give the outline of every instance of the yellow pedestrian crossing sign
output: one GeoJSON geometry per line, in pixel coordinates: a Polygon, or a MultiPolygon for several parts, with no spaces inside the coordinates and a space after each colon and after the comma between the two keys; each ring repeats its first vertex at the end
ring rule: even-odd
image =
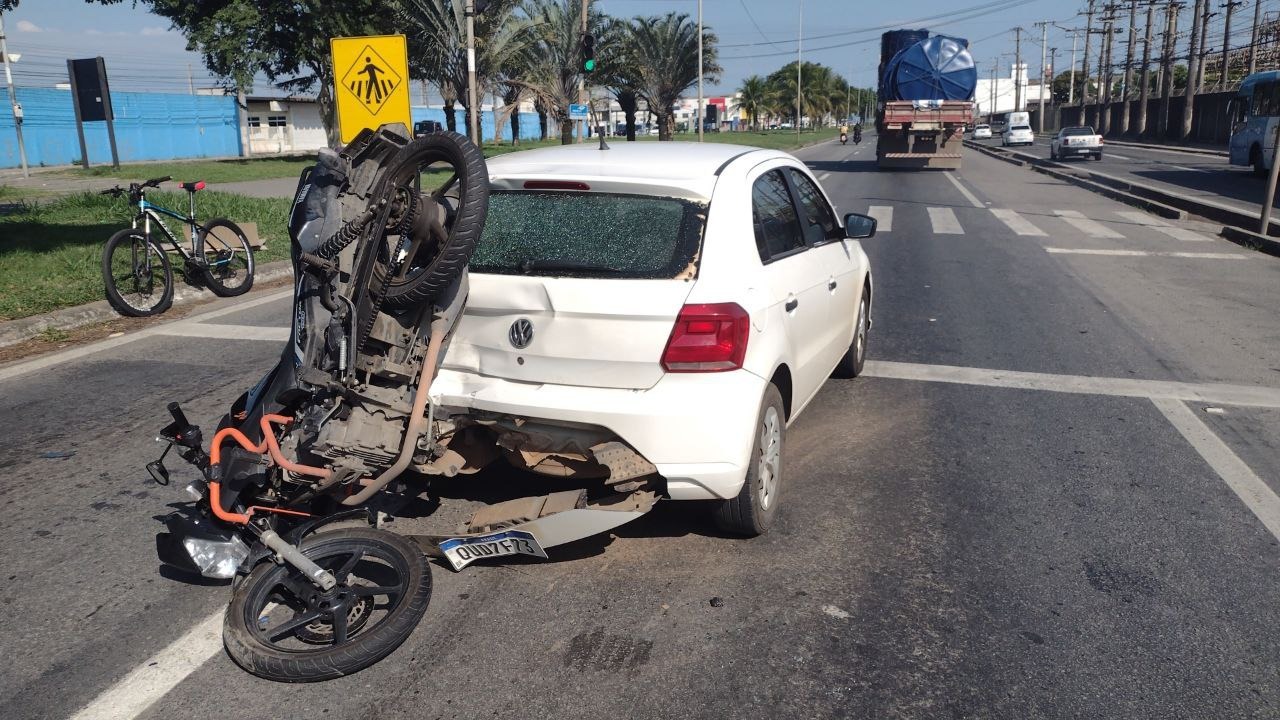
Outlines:
{"type": "Polygon", "coordinates": [[[383,124],[398,122],[412,128],[408,77],[406,41],[403,35],[331,38],[331,47],[335,84],[335,95],[342,143],[347,143],[363,129],[374,129],[383,124]]]}

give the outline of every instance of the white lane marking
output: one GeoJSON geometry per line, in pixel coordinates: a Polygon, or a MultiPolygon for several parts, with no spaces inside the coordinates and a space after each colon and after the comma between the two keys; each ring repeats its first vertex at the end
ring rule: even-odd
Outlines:
{"type": "Polygon", "coordinates": [[[1166,163],[1158,163],[1161,165],[1171,168],[1184,171],[1197,172],[1207,173],[1211,171],[1202,169],[1183,166],[1166,163]]]}
{"type": "Polygon", "coordinates": [[[1250,259],[1249,255],[1233,253],[1190,252],[1149,251],[1110,249],[1091,249],[1069,248],[1045,247],[1046,252],[1057,254],[1070,254],[1127,257],[1164,257],[1202,259],[1241,260],[1250,259]]]}
{"type": "Polygon", "coordinates": [[[1117,215],[1131,222],[1148,227],[1155,231],[1181,241],[1194,242],[1212,242],[1212,239],[1187,229],[1171,225],[1150,214],[1139,211],[1116,211],[1117,215]]]}
{"type": "Polygon", "coordinates": [[[893,210],[893,206],[870,206],[867,213],[877,221],[877,232],[887,232],[892,230],[893,210]]]}
{"type": "Polygon", "coordinates": [[[1116,153],[1107,152],[1106,157],[1117,159],[1126,160],[1132,160],[1133,158],[1126,156],[1115,154],[1116,153]]]}
{"type": "Polygon", "coordinates": [[[146,328],[140,331],[43,356],[24,362],[19,362],[0,369],[0,381],[23,375],[60,364],[152,336],[163,334],[165,329],[173,325],[184,325],[198,323],[204,320],[213,319],[292,296],[293,289],[289,288],[281,291],[198,315],[176,321],[146,328]]]}
{"type": "Polygon", "coordinates": [[[1153,399],[1153,403],[1206,462],[1257,517],[1273,536],[1280,540],[1280,498],[1189,408],[1180,401],[1165,399],[1153,399]]]}
{"type": "Polygon", "coordinates": [[[944,171],[945,175],[970,203],[973,207],[980,208],[986,207],[974,195],[971,191],[966,188],[955,176],[952,172],[944,171]]]}
{"type": "Polygon", "coordinates": [[[837,606],[828,604],[829,605],[823,605],[821,609],[827,615],[840,619],[848,619],[852,616],[847,612],[837,606]]]}
{"type": "Polygon", "coordinates": [[[824,181],[830,178],[830,172],[826,172],[819,175],[819,180],[824,181]]]}
{"type": "Polygon", "coordinates": [[[950,208],[929,207],[927,211],[935,234],[964,234],[964,230],[958,221],[953,210],[950,208]]]}
{"type": "Polygon", "coordinates": [[[1054,210],[1055,214],[1088,236],[1099,238],[1116,239],[1123,239],[1124,236],[1083,215],[1081,212],[1072,210],[1054,210]]]}
{"type": "Polygon", "coordinates": [[[991,212],[996,218],[1000,220],[1016,234],[1020,236],[1032,236],[1047,237],[1046,233],[1038,228],[1015,211],[1010,209],[995,208],[991,208],[991,212]]]}
{"type": "Polygon", "coordinates": [[[289,328],[250,326],[197,323],[198,324],[179,324],[167,326],[159,331],[159,335],[216,339],[239,340],[287,341],[291,333],[289,328]]]}
{"type": "Polygon", "coordinates": [[[1044,391],[1077,394],[1114,396],[1199,402],[1215,405],[1228,405],[1258,407],[1280,407],[1280,387],[1253,386],[1213,383],[1192,383],[1169,381],[1065,375],[968,367],[868,360],[866,364],[867,375],[883,378],[1044,391]]]}
{"type": "Polygon", "coordinates": [[[184,635],[144,662],[74,715],[70,720],[123,720],[137,717],[222,649],[221,630],[224,612],[220,610],[198,624],[184,635]]]}

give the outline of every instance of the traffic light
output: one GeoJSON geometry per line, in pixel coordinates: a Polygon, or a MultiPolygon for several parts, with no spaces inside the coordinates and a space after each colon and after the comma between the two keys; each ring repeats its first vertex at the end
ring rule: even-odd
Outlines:
{"type": "Polygon", "coordinates": [[[597,63],[595,57],[595,40],[592,34],[585,34],[582,39],[581,45],[582,61],[582,71],[585,73],[591,73],[596,69],[597,63]]]}

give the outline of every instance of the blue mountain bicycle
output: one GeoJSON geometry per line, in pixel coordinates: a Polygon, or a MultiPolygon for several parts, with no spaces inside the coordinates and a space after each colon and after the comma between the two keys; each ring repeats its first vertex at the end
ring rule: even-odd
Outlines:
{"type": "Polygon", "coordinates": [[[178,184],[189,196],[189,212],[185,215],[146,201],[146,188],[155,188],[172,177],[167,176],[102,191],[103,195],[126,196],[138,209],[131,226],[116,233],[108,240],[103,253],[102,268],[107,300],[121,314],[137,317],[156,315],[168,309],[172,303],[174,291],[173,272],[169,258],[160,241],[165,238],[183,260],[183,274],[189,283],[204,285],[220,297],[238,296],[248,291],[253,285],[254,260],[249,241],[242,230],[229,219],[217,218],[202,224],[196,220],[195,193],[205,187],[204,181],[178,184]],[[190,252],[186,249],[164,223],[161,216],[174,218],[190,227],[190,252]]]}

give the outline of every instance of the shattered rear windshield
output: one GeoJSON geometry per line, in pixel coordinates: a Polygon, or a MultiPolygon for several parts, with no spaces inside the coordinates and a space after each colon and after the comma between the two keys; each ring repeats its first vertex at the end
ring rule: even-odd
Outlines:
{"type": "Polygon", "coordinates": [[[699,250],[706,211],[705,206],[683,199],[656,196],[585,192],[492,191],[483,234],[470,261],[471,271],[484,273],[605,278],[673,278],[691,269],[699,250]]]}

